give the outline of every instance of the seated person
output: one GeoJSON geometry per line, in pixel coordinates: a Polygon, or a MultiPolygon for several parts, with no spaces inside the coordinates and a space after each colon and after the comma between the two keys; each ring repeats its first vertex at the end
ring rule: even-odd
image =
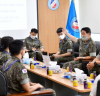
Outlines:
{"type": "Polygon", "coordinates": [[[9,45],[9,49],[11,53],[12,57],[12,58],[7,61],[7,62],[3,64],[3,71],[2,71],[4,74],[7,80],[8,84],[8,92],[12,94],[16,93],[31,92],[32,92],[40,88],[43,88],[43,86],[38,83],[34,83],[30,82],[29,78],[28,77],[27,70],[21,61],[22,57],[25,53],[24,46],[23,47],[23,42],[19,40],[16,40],[12,41],[9,45]]]}
{"type": "Polygon", "coordinates": [[[59,49],[57,53],[52,55],[51,58],[51,60],[57,61],[57,63],[61,62],[65,62],[74,60],[74,54],[73,50],[74,52],[73,46],[73,42],[67,37],[66,36],[62,31],[63,28],[58,28],[57,31],[57,33],[60,39],[61,39],[59,45],[59,49]]]}
{"type": "Polygon", "coordinates": [[[100,81],[100,76],[99,74],[96,78],[92,87],[92,89],[90,93],[90,96],[98,96],[96,94],[97,90],[97,86],[99,79],[100,81]]]}
{"type": "Polygon", "coordinates": [[[82,62],[80,61],[85,60],[93,60],[96,56],[97,45],[96,44],[92,39],[91,36],[91,32],[90,28],[86,27],[85,27],[81,29],[81,38],[79,38],[79,39],[69,34],[66,29],[64,30],[63,28],[63,32],[74,42],[78,44],[79,44],[79,57],[75,58],[74,57],[74,61],[68,62],[63,65],[63,67],[65,70],[68,65],[69,67],[69,62],[72,66],[74,72],[74,68],[77,68],[82,69],[82,62]]]}
{"type": "Polygon", "coordinates": [[[6,36],[1,39],[0,53],[0,71],[1,71],[3,63],[4,63],[9,59],[11,58],[9,51],[9,44],[13,39],[13,38],[9,36],[6,36]]]}
{"type": "MultiPolygon", "coordinates": [[[[42,53],[44,50],[44,48],[41,42],[37,37],[38,31],[37,29],[31,29],[30,36],[26,38],[24,44],[27,50],[38,51],[40,51],[36,54],[38,54],[38,58],[40,62],[41,61],[43,60],[42,57],[42,53]]],[[[34,52],[29,52],[29,58],[33,58],[35,54],[34,52]]]]}
{"type": "Polygon", "coordinates": [[[94,72],[92,71],[96,71],[98,75],[99,73],[100,75],[100,67],[97,67],[97,64],[100,64],[100,51],[99,53],[95,59],[91,62],[90,61],[87,65],[87,67],[89,74],[92,73],[94,72]]]}

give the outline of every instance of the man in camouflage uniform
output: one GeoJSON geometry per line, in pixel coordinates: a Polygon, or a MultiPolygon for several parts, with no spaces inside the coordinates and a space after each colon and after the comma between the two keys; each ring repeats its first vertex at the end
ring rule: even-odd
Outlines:
{"type": "Polygon", "coordinates": [[[11,58],[10,53],[6,52],[8,51],[3,51],[1,52],[0,53],[0,71],[1,71],[3,63],[5,63],[7,60],[11,58]]]}
{"type": "Polygon", "coordinates": [[[0,71],[1,71],[3,63],[4,63],[9,59],[11,58],[9,51],[9,44],[13,39],[13,38],[9,36],[6,36],[1,39],[0,52],[0,71]]]}
{"type": "Polygon", "coordinates": [[[74,60],[74,52],[72,51],[74,51],[73,47],[73,43],[69,38],[68,39],[64,33],[63,35],[62,29],[64,28],[58,28],[57,31],[57,33],[60,39],[61,39],[59,45],[59,51],[55,54],[53,54],[52,58],[51,56],[51,60],[57,61],[57,63],[61,62],[65,62],[74,60]]]}
{"type": "Polygon", "coordinates": [[[66,67],[69,66],[70,63],[72,66],[73,72],[75,67],[76,68],[82,69],[82,64],[81,60],[93,60],[96,55],[96,53],[97,47],[95,43],[92,39],[91,36],[91,32],[90,28],[86,27],[84,28],[82,28],[81,31],[81,38],[79,39],[71,35],[67,32],[68,31],[63,29],[63,32],[74,42],[78,44],[79,44],[79,57],[75,58],[74,57],[74,61],[68,62],[66,62],[63,66],[64,69],[68,68],[66,67]]]}
{"type": "MultiPolygon", "coordinates": [[[[9,45],[9,49],[11,53],[12,57],[12,58],[8,60],[8,61],[3,64],[3,68],[2,72],[3,72],[7,80],[8,84],[8,92],[12,94],[19,93],[28,92],[32,92],[40,88],[43,88],[43,86],[38,83],[34,83],[30,82],[30,79],[28,77],[27,70],[21,61],[21,59],[25,52],[23,44],[23,42],[19,40],[16,40],[12,41],[9,45]]],[[[54,91],[54,96],[56,96],[56,95],[54,91]]]]}
{"type": "Polygon", "coordinates": [[[100,74],[100,67],[97,67],[98,64],[100,64],[100,51],[99,53],[95,59],[91,62],[88,63],[87,66],[89,73],[89,74],[94,72],[95,71],[98,73],[96,74],[100,74]]]}
{"type": "Polygon", "coordinates": [[[31,51],[31,50],[35,52],[29,52],[29,57],[32,58],[36,55],[35,51],[38,51],[37,54],[39,62],[40,61],[44,60],[42,58],[42,53],[44,50],[44,48],[41,42],[37,37],[38,30],[36,29],[31,29],[30,36],[26,38],[24,44],[27,50],[31,51]]]}

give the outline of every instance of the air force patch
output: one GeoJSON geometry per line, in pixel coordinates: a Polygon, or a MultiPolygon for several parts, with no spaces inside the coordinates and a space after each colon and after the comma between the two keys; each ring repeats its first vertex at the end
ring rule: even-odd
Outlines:
{"type": "Polygon", "coordinates": [[[59,0],[48,0],[48,5],[49,9],[54,10],[58,9],[59,5],[59,0]]]}

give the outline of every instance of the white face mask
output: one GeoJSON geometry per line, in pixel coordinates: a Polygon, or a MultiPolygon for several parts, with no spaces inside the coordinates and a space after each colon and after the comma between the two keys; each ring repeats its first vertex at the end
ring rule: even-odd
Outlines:
{"type": "Polygon", "coordinates": [[[86,41],[88,38],[88,36],[83,36],[81,37],[83,41],[86,41]]]}
{"type": "Polygon", "coordinates": [[[31,38],[33,39],[37,38],[37,35],[35,36],[30,35],[31,38]]]}
{"type": "Polygon", "coordinates": [[[61,35],[59,37],[62,41],[65,37],[65,34],[61,35]]]}

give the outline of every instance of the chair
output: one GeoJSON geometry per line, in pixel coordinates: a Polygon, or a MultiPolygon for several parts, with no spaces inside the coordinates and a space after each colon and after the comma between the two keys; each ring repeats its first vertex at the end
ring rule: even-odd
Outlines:
{"type": "Polygon", "coordinates": [[[79,45],[75,43],[74,44],[74,54],[75,58],[78,57],[79,57],[79,45]]]}
{"type": "Polygon", "coordinates": [[[7,94],[7,84],[6,79],[2,72],[0,70],[0,96],[6,96],[7,94]]]}
{"type": "Polygon", "coordinates": [[[97,84],[97,91],[96,94],[97,92],[96,96],[100,96],[100,79],[97,84]]]}

